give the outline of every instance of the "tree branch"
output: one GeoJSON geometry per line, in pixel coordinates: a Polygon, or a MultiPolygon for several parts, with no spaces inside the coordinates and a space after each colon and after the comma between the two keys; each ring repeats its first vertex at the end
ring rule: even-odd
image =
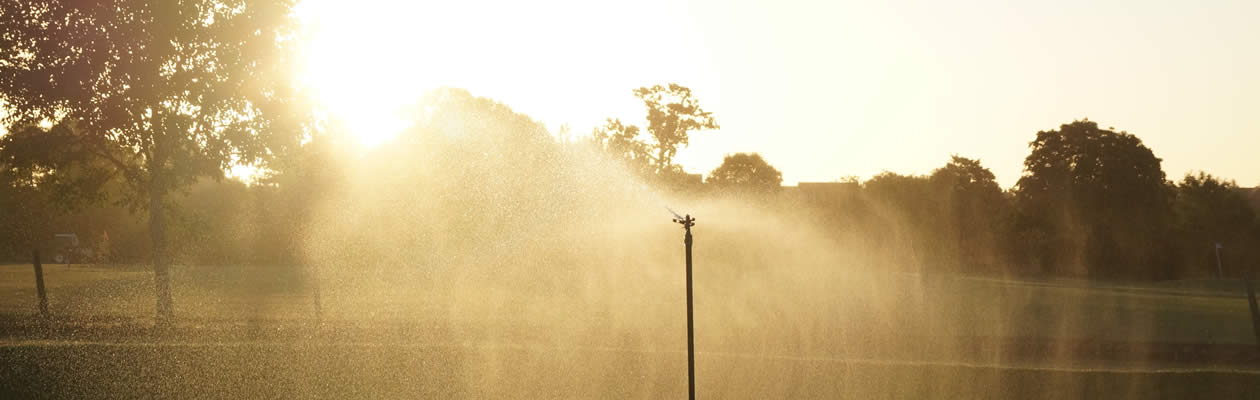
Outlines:
{"type": "Polygon", "coordinates": [[[99,142],[86,140],[89,136],[85,135],[79,137],[77,141],[81,144],[85,144],[85,149],[90,153],[102,158],[108,161],[115,166],[118,170],[123,172],[128,177],[137,176],[139,171],[123,162],[123,161],[111,154],[105,149],[101,147],[99,142]]]}

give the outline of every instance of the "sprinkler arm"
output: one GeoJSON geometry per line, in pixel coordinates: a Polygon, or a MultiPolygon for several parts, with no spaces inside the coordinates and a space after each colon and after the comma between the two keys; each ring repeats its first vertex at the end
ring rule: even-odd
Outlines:
{"type": "Polygon", "coordinates": [[[689,230],[689,228],[695,225],[695,218],[690,217],[690,215],[686,215],[688,216],[673,219],[673,222],[683,225],[685,229],[689,230]]]}
{"type": "Polygon", "coordinates": [[[685,216],[679,215],[678,213],[667,207],[666,208],[674,217],[672,221],[680,224],[689,231],[689,228],[695,225],[695,218],[693,218],[688,214],[685,216]]]}

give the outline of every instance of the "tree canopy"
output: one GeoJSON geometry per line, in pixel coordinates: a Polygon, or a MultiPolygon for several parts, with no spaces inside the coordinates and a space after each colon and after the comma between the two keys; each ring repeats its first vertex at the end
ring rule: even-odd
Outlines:
{"type": "Polygon", "coordinates": [[[727,155],[720,166],[713,170],[709,175],[707,182],[719,189],[738,189],[747,191],[764,193],[777,191],[782,183],[782,173],[766,162],[759,153],[736,153],[727,155]]]}
{"type": "Polygon", "coordinates": [[[636,89],[634,94],[642,100],[647,110],[648,132],[656,142],[656,159],[659,171],[673,164],[673,159],[679,148],[689,145],[689,132],[708,129],[719,129],[718,125],[711,113],[703,110],[689,88],[673,83],[666,86],[658,85],[636,89]]]}
{"type": "Polygon", "coordinates": [[[720,128],[713,115],[703,109],[688,87],[672,83],[667,85],[657,85],[634,90],[635,96],[642,100],[647,111],[646,117],[648,124],[646,130],[652,141],[640,139],[642,131],[638,126],[624,124],[618,119],[608,119],[605,125],[595,129],[592,136],[593,142],[614,158],[624,161],[633,172],[662,179],[668,183],[682,174],[682,168],[672,162],[680,148],[689,145],[690,132],[720,128]]]}
{"type": "Polygon", "coordinates": [[[1121,269],[1148,266],[1159,258],[1146,250],[1162,248],[1160,228],[1170,216],[1170,185],[1166,182],[1160,159],[1134,135],[1100,128],[1094,121],[1082,120],[1062,125],[1058,130],[1040,131],[1030,144],[1031,152],[1024,162],[1025,172],[1017,184],[1015,191],[1022,223],[1043,237],[1041,255],[1058,255],[1042,262],[1077,265],[1079,274],[1109,274],[1122,273],[1121,269]]]}
{"type": "Polygon", "coordinates": [[[1201,171],[1196,174],[1186,174],[1177,186],[1177,195],[1174,203],[1175,219],[1173,236],[1180,258],[1180,274],[1194,276],[1193,271],[1216,271],[1215,246],[1221,244],[1231,270],[1225,272],[1232,276],[1238,276],[1237,266],[1252,264],[1258,255],[1254,243],[1258,235],[1255,212],[1249,204],[1244,193],[1233,181],[1224,180],[1201,171]]]}
{"type": "Polygon", "coordinates": [[[933,192],[932,197],[940,206],[939,215],[945,219],[938,234],[944,237],[951,237],[955,240],[945,240],[948,249],[941,258],[941,262],[953,261],[961,268],[963,263],[982,264],[989,270],[1000,262],[994,254],[1002,252],[1001,233],[1006,230],[1010,211],[1005,197],[992,172],[981,164],[980,160],[953,155],[946,165],[933,171],[929,179],[933,192]]]}
{"type": "Polygon", "coordinates": [[[31,172],[32,179],[71,184],[68,190],[93,192],[93,185],[80,185],[118,176],[131,188],[123,193],[131,203],[149,210],[159,317],[167,321],[173,314],[166,270],[164,200],[168,192],[189,185],[200,177],[220,177],[233,163],[257,164],[299,142],[306,117],[291,76],[297,39],[291,0],[262,1],[220,0],[139,2],[118,1],[68,2],[49,0],[5,0],[0,12],[0,47],[7,50],[0,54],[0,100],[7,108],[3,122],[19,131],[51,120],[59,126],[46,132],[32,131],[6,138],[3,148],[12,168],[31,172]],[[72,164],[107,163],[112,172],[72,181],[50,179],[66,172],[72,164]],[[17,157],[22,141],[47,145],[44,157],[17,157]]]}

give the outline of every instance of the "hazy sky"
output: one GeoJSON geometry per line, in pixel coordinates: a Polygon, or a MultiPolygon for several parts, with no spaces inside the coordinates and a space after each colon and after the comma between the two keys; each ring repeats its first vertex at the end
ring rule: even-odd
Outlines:
{"type": "Polygon", "coordinates": [[[1161,158],[1171,179],[1198,168],[1254,187],[1260,180],[1260,43],[1260,1],[1161,2],[1157,1],[952,2],[732,1],[727,0],[602,2],[586,1],[494,1],[416,2],[307,0],[300,12],[315,32],[306,79],[321,90],[325,101],[355,125],[368,143],[378,142],[398,128],[387,110],[436,85],[460,87],[500,101],[547,124],[554,132],[562,123],[583,136],[608,116],[642,124],[643,109],[630,91],[641,86],[673,81],[691,87],[703,106],[714,112],[723,129],[696,134],[678,159],[689,172],[709,172],[730,152],[758,151],[784,173],[785,183],[835,180],[852,174],[864,179],[882,170],[920,174],[945,164],[951,152],[983,160],[1005,188],[1015,184],[1034,133],[1083,117],[1136,134],[1161,158]]]}

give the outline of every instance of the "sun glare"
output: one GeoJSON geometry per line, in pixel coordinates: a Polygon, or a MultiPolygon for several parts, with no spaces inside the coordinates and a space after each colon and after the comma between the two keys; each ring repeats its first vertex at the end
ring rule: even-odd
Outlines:
{"type": "Polygon", "coordinates": [[[397,2],[377,0],[350,2],[330,0],[305,0],[296,9],[308,36],[303,49],[303,70],[299,72],[301,81],[310,86],[330,117],[342,121],[365,147],[377,145],[389,139],[407,126],[402,108],[438,83],[426,71],[425,65],[434,61],[423,59],[426,38],[414,17],[425,11],[422,2],[397,2]]]}

